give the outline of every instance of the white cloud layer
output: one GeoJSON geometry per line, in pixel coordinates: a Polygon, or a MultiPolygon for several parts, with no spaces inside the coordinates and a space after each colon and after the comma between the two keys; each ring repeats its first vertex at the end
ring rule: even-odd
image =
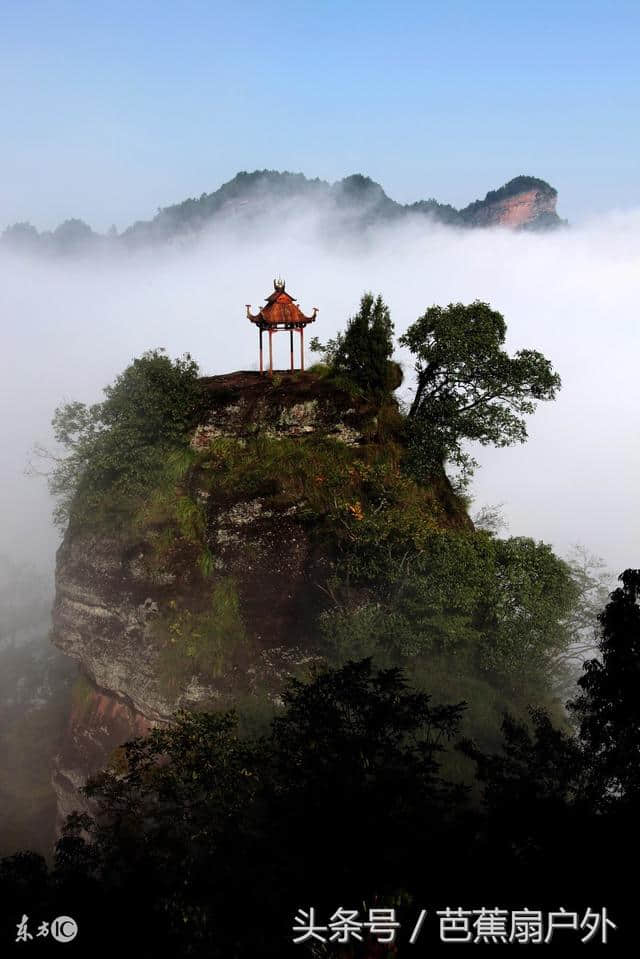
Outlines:
{"type": "MultiPolygon", "coordinates": [[[[3,328],[0,427],[1,511],[0,552],[48,568],[58,539],[50,524],[51,504],[43,481],[23,476],[33,442],[50,442],[50,419],[55,406],[72,398],[92,403],[101,398],[101,389],[143,350],[164,345],[172,356],[190,351],[207,374],[257,367],[256,331],[245,318],[244,303],[259,304],[270,291],[273,276],[280,273],[306,313],[316,304],[321,311],[312,331],[324,340],[343,327],[365,288],[381,293],[390,307],[398,335],[430,304],[483,299],[503,313],[508,325],[508,349],[536,348],[550,358],[562,377],[563,388],[556,402],[541,405],[529,424],[530,441],[522,447],[474,451],[481,464],[472,488],[477,503],[504,503],[510,532],[548,541],[562,554],[576,541],[602,556],[614,572],[640,564],[638,403],[639,397],[640,210],[603,217],[577,227],[546,234],[515,233],[500,229],[459,231],[419,221],[376,230],[364,238],[326,237],[312,216],[286,220],[266,216],[247,227],[234,221],[185,248],[138,252],[122,259],[37,260],[0,253],[0,312],[3,328]]],[[[287,363],[287,343],[275,341],[281,366],[287,363]]],[[[410,358],[405,354],[406,387],[410,385],[410,358]]]]}

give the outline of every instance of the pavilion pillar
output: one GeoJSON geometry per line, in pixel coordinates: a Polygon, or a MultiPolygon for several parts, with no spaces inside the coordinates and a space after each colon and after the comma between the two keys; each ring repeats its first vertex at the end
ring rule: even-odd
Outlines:
{"type": "Polygon", "coordinates": [[[273,360],[272,339],[272,333],[273,333],[272,329],[269,329],[269,375],[272,375],[273,371],[273,360]]]}
{"type": "Polygon", "coordinates": [[[263,374],[263,330],[261,326],[259,329],[259,365],[260,373],[263,374]]]}
{"type": "Polygon", "coordinates": [[[301,347],[300,345],[301,355],[301,365],[300,367],[301,371],[304,371],[304,327],[301,327],[300,329],[301,347]]]}
{"type": "Polygon", "coordinates": [[[294,356],[293,335],[293,331],[291,328],[290,333],[290,369],[292,373],[294,370],[294,356]]]}

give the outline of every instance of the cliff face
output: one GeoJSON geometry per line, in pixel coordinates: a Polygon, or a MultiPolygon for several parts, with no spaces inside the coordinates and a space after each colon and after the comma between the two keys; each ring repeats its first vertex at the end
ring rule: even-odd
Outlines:
{"type": "Polygon", "coordinates": [[[517,227],[548,224],[551,220],[558,220],[556,209],[556,195],[536,189],[529,189],[510,197],[486,203],[471,214],[469,222],[478,226],[498,225],[512,227],[517,227]]]}
{"type": "Polygon", "coordinates": [[[557,191],[546,182],[537,178],[522,175],[513,179],[497,190],[488,192],[483,200],[475,201],[459,212],[465,225],[482,227],[500,225],[515,228],[542,229],[563,224],[556,212],[557,191]]]}
{"type": "MultiPolygon", "coordinates": [[[[51,782],[56,796],[57,808],[56,829],[59,830],[67,815],[74,811],[90,811],[90,803],[79,793],[88,776],[105,767],[119,745],[134,737],[147,734],[154,723],[138,712],[128,703],[118,697],[117,692],[97,689],[84,673],[80,673],[74,688],[73,702],[61,751],[54,758],[51,782]]],[[[114,648],[114,654],[117,659],[118,653],[114,648]]]]}
{"type": "MultiPolygon", "coordinates": [[[[202,521],[198,548],[184,532],[171,534],[167,515],[154,513],[128,534],[70,526],[58,553],[53,642],[78,663],[79,672],[65,744],[56,761],[53,779],[61,817],[83,805],[76,791],[88,775],[105,766],[118,745],[158,724],[168,723],[176,709],[231,705],[240,697],[252,696],[258,688],[277,691],[283,675],[313,658],[313,626],[327,599],[325,586],[334,566],[334,547],[330,537],[319,533],[322,510],[329,510],[359,467],[363,450],[375,448],[378,425],[371,409],[310,373],[265,377],[254,374],[235,374],[202,380],[205,398],[199,421],[190,436],[192,456],[190,499],[180,498],[202,521]],[[335,490],[329,489],[331,464],[343,462],[345,480],[337,479],[335,490]],[[309,443],[318,442],[324,461],[311,457],[309,443]]],[[[437,509],[443,526],[467,523],[445,492],[437,509]]],[[[337,504],[345,523],[356,522],[362,506],[347,499],[337,504]]]]}

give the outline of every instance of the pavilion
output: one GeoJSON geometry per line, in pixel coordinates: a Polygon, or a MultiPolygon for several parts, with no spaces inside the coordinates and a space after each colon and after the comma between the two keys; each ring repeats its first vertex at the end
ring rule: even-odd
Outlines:
{"type": "Polygon", "coordinates": [[[274,282],[274,292],[266,298],[265,306],[261,308],[257,314],[253,315],[250,311],[250,304],[246,305],[248,319],[257,325],[259,330],[259,345],[260,373],[264,373],[263,362],[263,332],[267,331],[269,335],[269,364],[268,371],[271,376],[273,372],[273,357],[272,338],[274,333],[281,331],[288,331],[290,335],[290,370],[294,372],[294,352],[293,337],[294,331],[299,332],[300,336],[300,370],[304,370],[304,327],[308,324],[315,321],[318,309],[314,306],[312,316],[305,316],[297,305],[295,298],[285,291],[285,283],[284,279],[276,278],[274,282]]]}

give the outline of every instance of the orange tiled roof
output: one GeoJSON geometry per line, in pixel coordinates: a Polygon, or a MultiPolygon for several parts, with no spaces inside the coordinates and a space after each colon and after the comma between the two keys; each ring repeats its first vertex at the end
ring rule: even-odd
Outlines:
{"type": "Polygon", "coordinates": [[[266,300],[265,304],[256,315],[251,314],[249,305],[247,305],[247,316],[252,322],[272,326],[278,325],[303,326],[315,320],[317,311],[315,307],[312,316],[305,316],[297,305],[296,300],[285,291],[283,281],[274,281],[274,292],[266,300]]]}

